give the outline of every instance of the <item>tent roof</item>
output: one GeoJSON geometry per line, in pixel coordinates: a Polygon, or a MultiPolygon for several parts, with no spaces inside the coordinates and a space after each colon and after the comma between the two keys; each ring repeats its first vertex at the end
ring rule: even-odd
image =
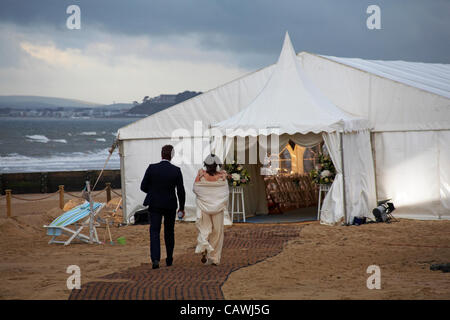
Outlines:
{"type": "Polygon", "coordinates": [[[320,55],[323,57],[331,60],[340,63],[386,78],[420,89],[439,95],[450,98],[450,64],[428,63],[417,62],[397,61],[367,60],[356,58],[348,58],[320,55]]]}
{"type": "Polygon", "coordinates": [[[282,50],[271,76],[260,93],[242,110],[230,118],[212,125],[228,136],[245,136],[250,135],[255,136],[261,134],[261,129],[275,130],[278,134],[283,134],[332,132],[337,130],[350,131],[369,129],[369,124],[367,120],[350,115],[337,107],[322,94],[306,76],[296,55],[287,32],[286,34],[282,50]]]}
{"type": "MultiPolygon", "coordinates": [[[[376,130],[384,130],[386,125],[400,130],[407,126],[399,124],[400,120],[408,124],[407,127],[412,130],[420,130],[424,127],[434,129],[450,128],[446,123],[450,94],[450,65],[399,61],[364,60],[357,58],[344,58],[318,55],[301,51],[296,57],[308,75],[327,97],[341,108],[363,117],[368,117],[376,130]],[[392,83],[389,93],[384,86],[372,94],[374,83],[371,88],[363,75],[374,76],[392,83]],[[369,103],[369,96],[372,100],[372,113],[366,113],[364,105],[369,103]],[[411,106],[420,111],[419,113],[411,113],[411,106]],[[388,118],[380,117],[380,114],[388,114],[388,118]],[[355,70],[351,75],[345,70],[355,70]],[[407,91],[399,86],[411,88],[407,91]],[[344,67],[334,69],[333,65],[344,67]]],[[[265,87],[276,68],[276,63],[243,76],[195,97],[125,126],[118,130],[118,139],[123,140],[163,138],[170,138],[173,131],[181,127],[193,132],[195,121],[202,121],[204,131],[211,124],[220,122],[237,114],[251,103],[265,87]]]]}

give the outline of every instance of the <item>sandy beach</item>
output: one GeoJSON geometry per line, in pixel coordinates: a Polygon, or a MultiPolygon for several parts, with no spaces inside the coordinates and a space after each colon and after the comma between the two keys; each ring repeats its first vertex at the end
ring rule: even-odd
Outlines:
{"type": "Polygon", "coordinates": [[[306,225],[301,231],[299,239],[291,241],[279,255],[255,265],[232,273],[222,289],[227,299],[450,299],[450,274],[439,271],[430,271],[430,264],[450,262],[450,221],[423,221],[400,219],[400,221],[389,224],[375,224],[346,227],[339,226],[335,227],[326,226],[315,223],[306,225]],[[370,265],[379,265],[381,272],[381,290],[367,290],[366,280],[371,275],[365,272],[370,265]]]}
{"type": "MultiPolygon", "coordinates": [[[[400,222],[347,227],[332,227],[320,225],[316,222],[301,224],[302,228],[299,237],[289,242],[280,254],[256,264],[231,273],[222,288],[225,299],[450,299],[450,273],[430,270],[430,264],[450,262],[450,221],[418,221],[401,219],[400,222]],[[366,286],[367,275],[366,270],[369,265],[378,265],[381,269],[381,290],[369,290],[366,286]]],[[[13,218],[6,218],[5,199],[0,199],[0,233],[2,237],[0,244],[1,257],[0,266],[0,299],[67,299],[70,293],[66,286],[67,275],[66,270],[69,265],[78,265],[81,269],[81,284],[96,280],[105,275],[149,262],[149,237],[148,226],[129,226],[111,229],[113,239],[126,237],[126,245],[114,244],[92,245],[77,243],[67,246],[47,244],[49,239],[42,225],[49,223],[61,213],[57,197],[37,202],[26,202],[13,199],[13,218]]],[[[194,223],[176,223],[175,265],[177,255],[193,251],[196,240],[196,229],[194,223]]],[[[105,240],[105,229],[98,228],[100,240],[105,240]]],[[[40,197],[44,195],[23,195],[27,198],[40,197]]],[[[96,201],[106,201],[101,194],[96,201]]],[[[240,228],[236,225],[228,228],[240,228]]]]}

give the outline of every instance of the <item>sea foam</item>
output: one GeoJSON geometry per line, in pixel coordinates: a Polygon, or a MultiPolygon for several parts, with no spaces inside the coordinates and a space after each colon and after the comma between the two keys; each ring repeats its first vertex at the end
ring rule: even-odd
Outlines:
{"type": "Polygon", "coordinates": [[[50,139],[43,135],[28,135],[26,136],[29,140],[30,141],[35,142],[46,143],[50,142],[67,143],[67,140],[65,139],[50,139]]]}
{"type": "Polygon", "coordinates": [[[27,135],[26,137],[31,140],[37,142],[46,143],[50,141],[51,140],[46,137],[47,136],[41,135],[27,135]]]}

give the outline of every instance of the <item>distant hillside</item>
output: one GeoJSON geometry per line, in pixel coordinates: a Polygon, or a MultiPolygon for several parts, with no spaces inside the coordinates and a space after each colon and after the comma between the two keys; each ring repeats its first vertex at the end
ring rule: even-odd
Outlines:
{"type": "Polygon", "coordinates": [[[106,105],[102,105],[96,106],[99,108],[111,110],[128,110],[132,108],[133,106],[133,104],[129,103],[116,103],[114,104],[106,105]]]}
{"type": "Polygon", "coordinates": [[[100,106],[100,104],[72,99],[58,98],[54,97],[32,96],[21,96],[0,96],[0,107],[6,108],[19,109],[23,109],[30,108],[34,109],[47,108],[56,108],[60,107],[67,108],[90,108],[100,106]]]}
{"type": "Polygon", "coordinates": [[[184,91],[184,92],[172,95],[166,95],[168,94],[158,96],[153,98],[149,98],[148,96],[144,98],[142,104],[135,103],[134,107],[127,112],[130,114],[141,114],[150,115],[156,113],[174,105],[201,94],[203,92],[188,91],[184,91]]]}

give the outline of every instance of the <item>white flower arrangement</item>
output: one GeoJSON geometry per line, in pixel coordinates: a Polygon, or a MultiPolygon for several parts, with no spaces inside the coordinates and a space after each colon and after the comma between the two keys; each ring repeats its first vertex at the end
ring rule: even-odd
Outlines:
{"type": "Polygon", "coordinates": [[[240,174],[236,173],[232,173],[231,176],[234,181],[239,181],[241,179],[240,174]]]}
{"type": "Polygon", "coordinates": [[[321,172],[320,175],[322,178],[325,178],[330,176],[331,174],[332,173],[328,170],[325,170],[321,172]]]}
{"type": "Polygon", "coordinates": [[[238,165],[234,160],[231,164],[225,164],[225,169],[228,175],[228,181],[231,186],[240,186],[248,184],[250,181],[250,176],[247,171],[242,165],[238,165]]]}

